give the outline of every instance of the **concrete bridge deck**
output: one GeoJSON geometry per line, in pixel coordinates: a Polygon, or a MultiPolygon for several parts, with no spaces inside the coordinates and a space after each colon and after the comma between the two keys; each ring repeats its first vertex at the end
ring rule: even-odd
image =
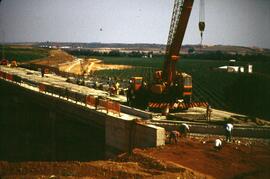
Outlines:
{"type": "MultiPolygon", "coordinates": [[[[44,74],[44,77],[42,77],[40,72],[18,67],[16,68],[11,68],[3,66],[0,66],[0,70],[9,74],[16,75],[24,79],[26,79],[38,84],[41,83],[65,89],[83,94],[104,97],[115,101],[122,102],[126,102],[126,97],[124,96],[119,95],[115,96],[110,96],[109,93],[104,91],[86,87],[87,86],[83,86],[67,82],[67,78],[59,76],[55,74],[44,74]]],[[[32,85],[28,87],[33,87],[33,85],[32,85]]]]}

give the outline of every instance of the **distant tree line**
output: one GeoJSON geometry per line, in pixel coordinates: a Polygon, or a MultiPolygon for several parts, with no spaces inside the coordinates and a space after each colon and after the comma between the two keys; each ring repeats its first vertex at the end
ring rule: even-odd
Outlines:
{"type": "Polygon", "coordinates": [[[182,56],[183,58],[194,59],[201,59],[218,60],[225,60],[234,59],[240,61],[251,61],[249,62],[256,61],[266,61],[270,62],[270,57],[269,55],[261,54],[262,53],[255,54],[257,53],[249,54],[237,54],[239,53],[232,54],[220,51],[212,51],[212,52],[194,53],[194,52],[187,54],[183,54],[182,56]]]}
{"type": "MultiPolygon", "coordinates": [[[[268,55],[258,53],[257,55],[256,53],[250,54],[237,54],[239,53],[232,54],[220,51],[215,51],[198,53],[195,51],[191,50],[187,51],[190,53],[186,54],[182,54],[181,56],[182,58],[191,59],[196,59],[221,60],[225,60],[234,59],[240,61],[251,61],[249,62],[256,61],[270,61],[270,56],[268,55]]],[[[128,52],[123,52],[119,50],[112,50],[108,52],[102,52],[93,50],[83,49],[77,50],[79,49],[66,49],[66,51],[72,55],[80,57],[99,56],[123,57],[145,57],[145,56],[149,57],[150,54],[157,57],[158,56],[164,56],[164,54],[154,54],[151,52],[136,51],[128,52]]]]}
{"type": "Polygon", "coordinates": [[[135,51],[129,52],[122,52],[119,50],[112,50],[108,52],[101,52],[93,50],[87,50],[83,49],[77,50],[71,50],[67,49],[66,52],[70,53],[72,55],[82,57],[82,56],[86,57],[91,56],[103,56],[120,57],[141,57],[148,56],[148,58],[151,53],[152,55],[152,52],[135,51]]]}

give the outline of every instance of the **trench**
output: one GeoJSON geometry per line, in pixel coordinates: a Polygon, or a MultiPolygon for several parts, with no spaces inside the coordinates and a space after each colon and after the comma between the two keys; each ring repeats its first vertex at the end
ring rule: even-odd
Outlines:
{"type": "Polygon", "coordinates": [[[60,101],[45,97],[25,90],[15,85],[11,85],[4,81],[0,80],[0,160],[15,162],[28,161],[91,161],[104,159],[105,153],[105,131],[104,126],[89,122],[95,117],[95,115],[88,115],[88,111],[82,111],[60,101]],[[88,121],[88,122],[83,122],[83,120],[88,121]]]}

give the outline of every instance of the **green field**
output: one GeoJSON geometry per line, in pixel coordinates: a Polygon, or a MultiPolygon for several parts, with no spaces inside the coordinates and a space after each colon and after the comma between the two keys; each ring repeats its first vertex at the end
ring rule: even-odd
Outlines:
{"type": "MultiPolygon", "coordinates": [[[[18,62],[24,62],[38,59],[43,58],[48,56],[48,49],[32,47],[30,46],[22,46],[16,45],[14,46],[10,45],[8,46],[4,46],[4,57],[9,60],[15,60],[18,62]]],[[[2,46],[0,49],[0,55],[2,58],[2,46]]]]}
{"type": "MultiPolygon", "coordinates": [[[[213,68],[225,65],[229,65],[227,61],[208,60],[181,59],[177,65],[177,69],[191,74],[193,78],[193,101],[207,101],[215,108],[250,115],[248,116],[270,119],[270,62],[239,62],[237,65],[247,66],[247,64],[252,64],[254,73],[252,74],[227,73],[213,70],[213,68]]],[[[135,68],[123,70],[105,70],[96,72],[95,75],[100,76],[114,76],[123,79],[127,79],[133,76],[142,76],[149,80],[151,80],[154,71],[162,66],[163,62],[163,58],[157,58],[149,59],[125,57],[100,57],[104,62],[110,64],[121,64],[134,66],[135,68]]]]}

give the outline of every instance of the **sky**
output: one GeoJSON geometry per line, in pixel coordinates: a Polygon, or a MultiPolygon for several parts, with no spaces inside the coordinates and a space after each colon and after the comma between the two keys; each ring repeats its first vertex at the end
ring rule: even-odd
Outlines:
{"type": "MultiPolygon", "coordinates": [[[[0,42],[35,42],[46,41],[69,42],[90,42],[113,43],[151,43],[166,44],[174,1],[172,0],[2,0],[0,7],[0,42]]],[[[209,45],[234,45],[266,48],[270,48],[270,0],[205,0],[205,18],[206,26],[203,43],[209,45]]],[[[198,27],[199,15],[199,0],[194,0],[194,4],[184,39],[183,44],[200,44],[200,35],[198,27]]]]}

